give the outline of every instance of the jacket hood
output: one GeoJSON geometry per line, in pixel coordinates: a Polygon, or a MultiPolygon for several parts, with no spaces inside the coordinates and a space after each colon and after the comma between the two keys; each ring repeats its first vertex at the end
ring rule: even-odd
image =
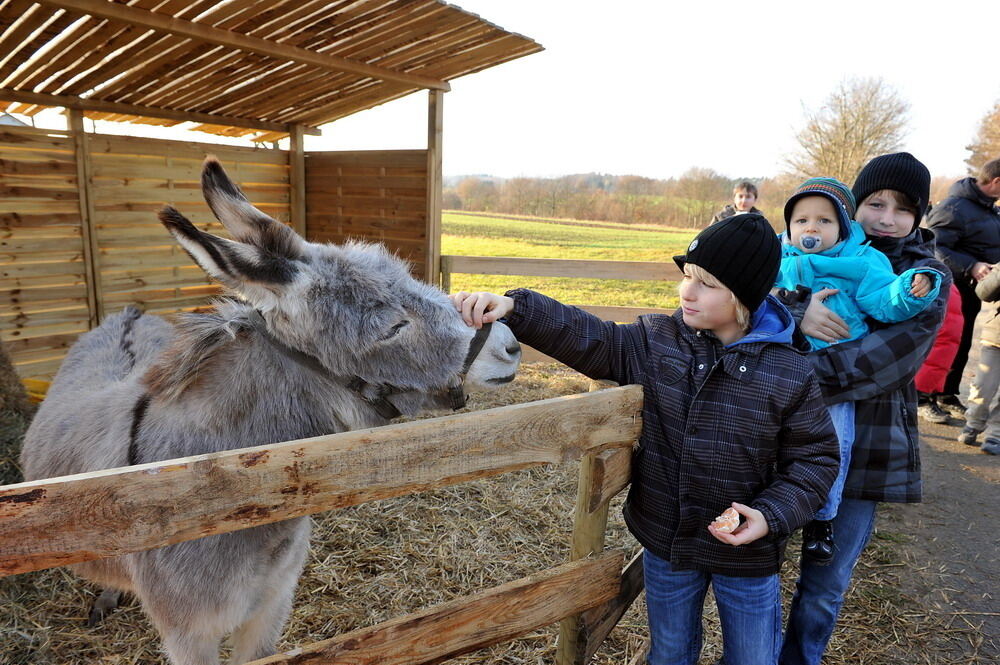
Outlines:
{"type": "Polygon", "coordinates": [[[954,183],[949,189],[949,196],[958,197],[968,199],[980,205],[990,208],[994,206],[996,199],[990,197],[983,193],[976,183],[976,178],[972,177],[968,177],[954,183]]]}
{"type": "Polygon", "coordinates": [[[750,332],[742,338],[727,346],[728,349],[741,344],[764,342],[768,343],[791,344],[795,327],[795,321],[789,310],[772,295],[768,294],[762,304],[752,315],[750,332]]]}
{"type": "MultiPolygon", "coordinates": [[[[863,228],[858,222],[851,220],[849,226],[849,233],[848,237],[829,248],[814,254],[831,257],[850,256],[858,254],[861,246],[867,241],[863,228]]],[[[801,256],[808,254],[792,244],[789,236],[786,232],[779,235],[782,245],[782,257],[801,256]]]]}

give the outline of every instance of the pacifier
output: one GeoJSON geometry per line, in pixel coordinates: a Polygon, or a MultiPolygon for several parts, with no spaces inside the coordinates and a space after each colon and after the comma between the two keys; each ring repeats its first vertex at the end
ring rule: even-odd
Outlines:
{"type": "Polygon", "coordinates": [[[806,235],[801,238],[800,242],[803,248],[804,249],[809,250],[816,249],[822,242],[822,238],[812,235],[806,235]]]}

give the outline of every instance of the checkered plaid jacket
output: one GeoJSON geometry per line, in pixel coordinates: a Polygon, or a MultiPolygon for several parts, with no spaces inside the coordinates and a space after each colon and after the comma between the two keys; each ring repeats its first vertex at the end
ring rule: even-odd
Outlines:
{"type": "Polygon", "coordinates": [[[613,324],[529,290],[509,291],[516,307],[506,320],[519,339],[591,377],[644,386],[643,427],[632,467],[632,483],[625,507],[626,522],[637,539],[654,554],[669,560],[675,569],[696,569],[733,576],[760,577],[778,572],[787,535],[810,520],[824,500],[837,473],[839,453],[835,433],[807,359],[789,346],[793,322],[788,312],[770,297],[765,308],[769,326],[757,325],[743,341],[725,349],[713,334],[697,332],[684,324],[681,316],[647,315],[628,325],[613,324]],[[770,529],[769,536],[739,548],[718,541],[706,530],[709,523],[735,500],[762,511],[770,529]]]}
{"type": "MultiPolygon", "coordinates": [[[[873,323],[871,332],[859,340],[831,346],[808,354],[828,404],[854,400],[856,431],[850,468],[843,495],[848,498],[889,502],[920,502],[922,493],[917,418],[917,397],[913,379],[929,352],[943,320],[952,281],[951,274],[934,256],[934,237],[931,231],[919,227],[913,234],[902,239],[880,238],[871,244],[888,256],[896,274],[911,268],[924,267],[936,269],[943,275],[939,297],[921,313],[910,319],[890,325],[873,323]]],[[[801,319],[805,301],[793,304],[786,301],[797,319],[801,319]]]]}

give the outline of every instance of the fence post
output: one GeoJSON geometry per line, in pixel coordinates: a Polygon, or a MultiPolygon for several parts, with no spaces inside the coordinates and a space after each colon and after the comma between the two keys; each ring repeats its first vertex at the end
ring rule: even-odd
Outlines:
{"type": "MultiPolygon", "coordinates": [[[[575,510],[570,560],[575,561],[603,551],[609,506],[609,500],[600,501],[596,508],[590,509],[595,500],[594,495],[600,484],[594,482],[595,471],[599,465],[598,457],[612,451],[587,455],[581,457],[578,479],[578,492],[575,510]]],[[[561,620],[556,655],[556,665],[583,665],[585,659],[582,647],[586,644],[582,639],[584,626],[580,615],[573,615],[561,620]]],[[[609,382],[601,382],[593,381],[590,387],[591,392],[607,387],[609,382]]]]}
{"type": "Polygon", "coordinates": [[[66,113],[70,133],[73,139],[75,148],[76,176],[81,217],[81,229],[89,318],[89,328],[94,328],[103,320],[104,308],[99,261],[99,241],[97,235],[91,176],[92,169],[89,138],[85,130],[83,112],[78,109],[67,109],[66,113]]]}
{"type": "Polygon", "coordinates": [[[440,256],[440,285],[443,292],[447,294],[451,292],[451,256],[440,256]]]}

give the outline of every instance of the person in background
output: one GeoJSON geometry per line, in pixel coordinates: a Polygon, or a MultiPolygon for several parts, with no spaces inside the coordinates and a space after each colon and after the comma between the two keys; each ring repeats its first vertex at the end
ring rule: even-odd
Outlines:
{"type": "MultiPolygon", "coordinates": [[[[823,303],[844,320],[849,329],[849,335],[841,343],[860,338],[869,333],[868,318],[885,323],[893,323],[911,318],[933,303],[937,296],[942,275],[932,268],[913,268],[896,275],[886,256],[866,243],[864,228],[852,219],[855,213],[855,200],[848,186],[833,178],[810,178],[799,186],[784,205],[786,232],[782,234],[782,260],[776,288],[794,291],[802,287],[814,292],[824,289],[836,289],[823,303]]],[[[851,458],[854,439],[855,404],[849,400],[827,404],[840,444],[840,471],[826,502],[803,532],[802,556],[818,565],[829,565],[834,553],[834,534],[832,520],[837,514],[843,488],[851,458]]],[[[827,341],[806,335],[812,351],[829,346],[827,341]]]]}
{"type": "Polygon", "coordinates": [[[941,393],[931,396],[938,406],[957,417],[964,417],[966,409],[958,397],[960,385],[972,343],[975,320],[981,309],[981,301],[975,292],[975,285],[988,275],[993,265],[1000,261],[1000,216],[995,206],[1000,194],[1000,159],[994,159],[984,164],[978,176],[965,178],[953,184],[947,197],[931,211],[927,218],[926,227],[934,231],[937,257],[951,269],[954,282],[960,295],[963,318],[962,337],[941,393]]]}
{"type": "Polygon", "coordinates": [[[949,291],[945,319],[936,337],[931,350],[915,377],[914,381],[918,396],[917,407],[919,416],[928,422],[936,424],[949,424],[952,416],[937,403],[936,396],[944,391],[945,382],[959,348],[964,320],[962,311],[961,296],[953,283],[949,291]]]}
{"type": "Polygon", "coordinates": [[[684,273],[679,288],[681,307],[674,315],[644,315],[632,324],[618,325],[523,288],[503,295],[461,292],[450,297],[466,322],[477,327],[503,317],[520,340],[592,378],[644,386],[643,428],[632,464],[632,480],[624,511],[627,526],[644,547],[644,575],[651,642],[648,665],[696,665],[701,648],[703,603],[709,585],[714,591],[723,633],[723,661],[729,665],[772,665],[781,645],[781,594],[778,574],[789,534],[807,522],[821,505],[837,473],[837,439],[807,359],[791,346],[794,323],[788,311],[770,294],[779,266],[780,246],[773,229],[761,215],[743,213],[706,228],[689,244],[686,255],[674,258],[684,273]],[[744,521],[730,532],[717,528],[713,519],[732,508],[744,521]]]}
{"type": "MultiPolygon", "coordinates": [[[[986,432],[986,437],[980,448],[983,452],[994,455],[1000,455],[1000,403],[998,387],[1000,387],[1000,303],[993,314],[982,326],[980,357],[976,369],[969,396],[969,405],[965,415],[966,423],[957,440],[968,445],[978,445],[978,434],[986,432]]],[[[976,287],[976,293],[985,302],[1000,302],[1000,271],[995,264],[992,270],[976,287]]]]}
{"type": "Polygon", "coordinates": [[[791,303],[803,334],[832,343],[807,355],[817,375],[827,403],[855,401],[855,439],[843,496],[833,527],[837,535],[833,559],[828,566],[820,566],[803,557],[784,637],[780,665],[819,665],[832,634],[858,559],[873,532],[877,502],[919,502],[922,496],[914,375],[929,351],[943,319],[952,273],[934,257],[933,233],[918,226],[929,197],[930,174],[927,168],[909,153],[895,153],[874,158],[861,171],[851,190],[858,204],[856,216],[872,246],[886,255],[896,273],[923,266],[942,273],[940,292],[934,303],[912,318],[893,324],[873,324],[870,333],[855,341],[834,344],[850,335],[845,322],[822,303],[835,290],[822,288],[806,300],[796,296],[791,303]]]}
{"type": "Polygon", "coordinates": [[[755,206],[758,196],[758,189],[752,182],[744,181],[736,185],[733,191],[733,203],[727,205],[713,217],[711,224],[713,224],[738,214],[747,213],[762,214],[755,206]]]}

